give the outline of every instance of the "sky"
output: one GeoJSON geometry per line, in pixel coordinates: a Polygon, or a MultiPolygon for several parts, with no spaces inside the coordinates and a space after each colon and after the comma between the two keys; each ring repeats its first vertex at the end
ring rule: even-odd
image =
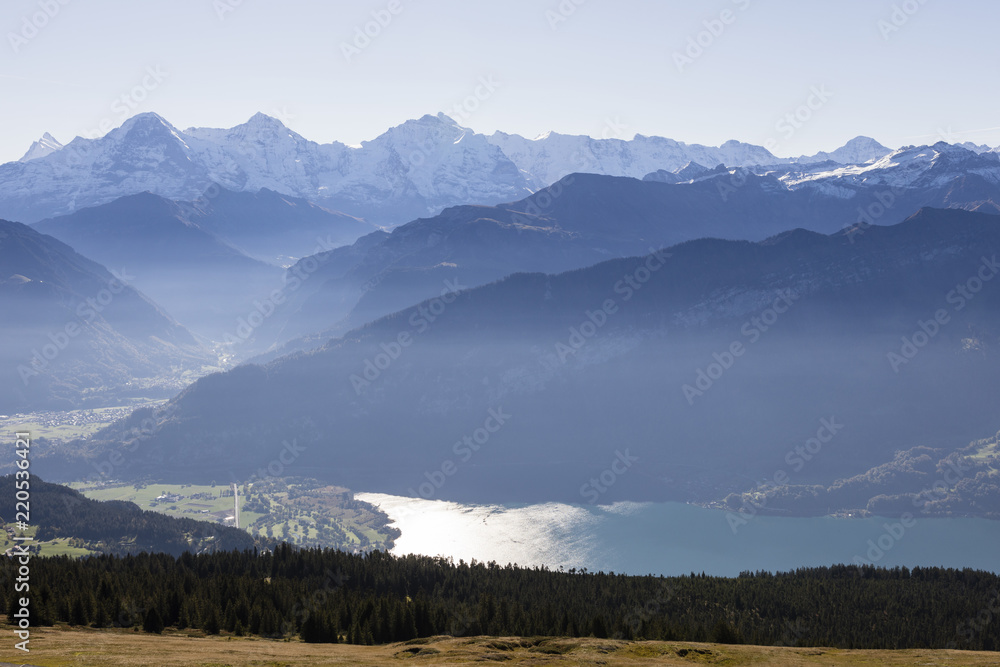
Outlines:
{"type": "Polygon", "coordinates": [[[1000,88],[994,83],[1000,60],[1000,42],[995,36],[1000,4],[992,0],[703,0],[358,0],[346,1],[186,0],[126,2],[106,0],[6,0],[0,10],[0,162],[18,159],[46,130],[64,143],[76,136],[93,136],[139,112],[156,111],[177,127],[232,127],[260,111],[276,117],[308,140],[359,144],[410,118],[443,111],[478,132],[503,131],[533,137],[548,131],[629,139],[637,133],[714,146],[731,139],[768,146],[777,156],[794,156],[832,150],[858,135],[870,136],[890,147],[948,140],[1000,145],[1000,88]]]}

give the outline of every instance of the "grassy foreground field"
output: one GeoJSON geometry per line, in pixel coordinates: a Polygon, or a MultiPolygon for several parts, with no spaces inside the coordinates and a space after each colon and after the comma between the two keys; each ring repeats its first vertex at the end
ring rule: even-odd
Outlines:
{"type": "Polygon", "coordinates": [[[944,650],[860,651],[817,648],[737,646],[678,642],[633,642],[597,639],[536,638],[438,637],[380,646],[331,645],[232,637],[193,637],[183,633],[152,635],[125,630],[91,630],[48,628],[32,630],[30,654],[13,649],[13,634],[5,628],[6,645],[0,648],[0,663],[30,664],[42,667],[85,666],[230,667],[269,667],[335,665],[479,665],[499,662],[506,665],[604,665],[609,667],[651,665],[877,665],[904,666],[913,665],[994,666],[1000,663],[1000,654],[944,650]]]}

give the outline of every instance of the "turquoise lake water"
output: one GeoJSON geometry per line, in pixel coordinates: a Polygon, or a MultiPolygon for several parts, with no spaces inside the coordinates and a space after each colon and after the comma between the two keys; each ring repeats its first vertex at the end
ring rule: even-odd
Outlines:
{"type": "Polygon", "coordinates": [[[726,512],[679,503],[619,503],[609,506],[583,506],[554,503],[531,505],[471,505],[359,492],[358,498],[381,506],[403,533],[392,552],[447,556],[458,559],[536,565],[641,574],[678,575],[692,572],[731,576],[746,570],[784,571],[800,567],[862,562],[883,566],[940,566],[1000,571],[1000,522],[978,519],[933,519],[916,515],[904,523],[900,517],[876,518],[796,518],[765,516],[750,517],[734,531],[726,512]]]}

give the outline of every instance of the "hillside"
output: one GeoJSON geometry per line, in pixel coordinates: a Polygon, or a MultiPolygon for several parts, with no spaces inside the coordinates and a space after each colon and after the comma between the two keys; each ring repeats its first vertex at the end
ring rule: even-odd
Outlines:
{"type": "MultiPolygon", "coordinates": [[[[61,485],[49,484],[32,475],[30,479],[30,525],[35,529],[34,536],[36,543],[70,539],[81,552],[112,554],[130,554],[152,552],[180,555],[186,551],[199,552],[252,549],[258,544],[271,544],[268,540],[258,541],[243,531],[213,523],[183,518],[172,518],[156,512],[143,510],[133,503],[117,501],[102,502],[89,499],[78,492],[61,485]]],[[[15,488],[13,474],[0,478],[0,506],[11,508],[15,507],[15,488]]]]}
{"type": "Polygon", "coordinates": [[[989,209],[985,202],[1000,200],[1000,164],[964,149],[908,150],[908,170],[891,162],[860,174],[831,172],[832,164],[809,171],[766,171],[761,174],[718,167],[693,180],[669,183],[592,174],[575,173],[519,201],[493,206],[456,206],[398,227],[387,234],[381,232],[362,237],[352,247],[339,248],[301,260],[288,275],[310,275],[275,316],[253,332],[255,346],[261,350],[277,344],[264,359],[293,351],[313,349],[324,338],[338,337],[377,318],[440,295],[443,291],[480,286],[518,272],[560,273],[614,258],[648,254],[652,250],[705,238],[758,241],[798,228],[829,235],[859,224],[889,226],[905,220],[924,207],[989,209]],[[922,187],[907,187],[905,178],[914,178],[917,171],[922,187]],[[793,188],[785,180],[797,180],[793,188]]]}
{"type": "MultiPolygon", "coordinates": [[[[600,499],[717,501],[789,466],[787,457],[827,422],[835,424],[836,446],[824,449],[823,465],[796,465],[794,484],[833,484],[891,460],[895,452],[922,445],[957,448],[998,431],[990,401],[999,389],[1000,294],[991,282],[993,254],[1000,255],[1000,217],[959,211],[926,209],[900,225],[826,236],[798,229],[759,243],[706,240],[690,242],[650,256],[616,260],[560,275],[520,274],[489,285],[438,298],[374,322],[320,348],[201,379],[175,398],[119,474],[184,479],[251,472],[274,457],[275,444],[293,436],[308,449],[287,470],[357,489],[408,495],[430,479],[440,479],[430,497],[477,502],[580,501],[580,485],[600,473],[623,446],[642,461],[641,469],[600,499]],[[928,319],[940,318],[934,336],[922,332],[928,319]],[[902,341],[915,338],[921,346],[915,355],[902,341]]],[[[62,476],[81,475],[97,459],[137,442],[127,433],[150,415],[138,414],[97,434],[76,457],[35,461],[62,476]]]]}
{"type": "Polygon", "coordinates": [[[0,221],[0,306],[7,315],[0,324],[3,343],[0,358],[4,371],[0,385],[0,414],[48,408],[68,409],[119,404],[132,397],[161,397],[180,388],[179,380],[185,372],[197,373],[216,364],[218,360],[185,328],[132,285],[132,269],[138,273],[137,261],[116,275],[59,241],[18,223],[0,221]]]}
{"type": "Polygon", "coordinates": [[[72,246],[80,252],[109,266],[124,267],[132,273],[135,285],[162,305],[187,327],[216,341],[235,328],[237,318],[254,310],[253,301],[281,286],[281,269],[246,255],[190,220],[185,207],[178,203],[147,193],[117,199],[108,204],[82,209],[70,215],[38,222],[33,227],[39,231],[51,235],[72,246]]]}

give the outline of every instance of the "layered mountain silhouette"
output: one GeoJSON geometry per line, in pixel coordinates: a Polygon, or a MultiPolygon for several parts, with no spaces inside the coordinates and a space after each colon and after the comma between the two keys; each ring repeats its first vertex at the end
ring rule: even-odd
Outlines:
{"type": "Polygon", "coordinates": [[[176,202],[148,193],[124,197],[107,204],[83,209],[73,214],[36,223],[34,227],[69,244],[82,253],[107,265],[131,267],[136,285],[194,331],[219,341],[238,326],[238,320],[254,310],[254,302],[263,300],[282,285],[283,272],[277,264],[338,247],[372,230],[374,226],[305,201],[262,190],[257,193],[237,193],[216,187],[194,202],[176,202]]]}
{"type": "MultiPolygon", "coordinates": [[[[640,461],[601,492],[601,503],[617,499],[708,499],[747,489],[782,470],[796,483],[833,483],[891,460],[895,451],[925,444],[959,446],[998,429],[993,404],[1000,382],[1000,264],[1000,217],[957,210],[924,209],[896,226],[863,225],[828,235],[797,228],[758,242],[696,239],[647,256],[614,259],[562,274],[520,273],[490,284],[425,301],[329,341],[324,347],[202,378],[176,397],[121,474],[244,479],[282,450],[282,442],[296,442],[297,456],[287,468],[358,488],[431,497],[484,501],[587,500],[580,494],[616,460],[640,461]],[[790,460],[817,433],[825,434],[820,448],[790,460]]],[[[131,443],[131,421],[106,429],[86,446],[92,456],[131,443]]],[[[88,465],[81,451],[76,458],[37,462],[42,474],[70,475],[88,465]]]]}
{"type": "Polygon", "coordinates": [[[107,265],[126,267],[134,276],[134,283],[192,330],[217,339],[233,328],[238,317],[248,311],[254,298],[271,290],[280,282],[281,269],[245,255],[189,220],[184,206],[148,193],[121,198],[108,204],[84,209],[70,215],[37,223],[35,228],[62,240],[83,254],[107,265]]]}
{"type": "Polygon", "coordinates": [[[43,407],[69,409],[137,396],[165,396],[180,389],[177,377],[185,370],[197,370],[216,361],[184,327],[131,285],[132,277],[126,269],[113,276],[104,266],[82,256],[63,243],[19,223],[0,221],[0,299],[5,315],[2,326],[3,381],[0,390],[0,412],[9,413],[43,407]]]}
{"type": "MultiPolygon", "coordinates": [[[[493,206],[455,206],[432,218],[420,219],[392,230],[366,236],[351,247],[337,249],[306,260],[316,269],[275,316],[254,333],[253,349],[272,348],[265,359],[292,350],[308,349],[376,318],[458,286],[475,287],[517,272],[556,272],[585,267],[607,258],[631,256],[694,239],[708,237],[758,241],[796,226],[827,234],[858,224],[889,224],[903,220],[924,206],[956,206],[991,211],[1000,194],[996,183],[970,169],[966,172],[937,160],[922,178],[941,181],[939,187],[888,188],[882,179],[869,184],[858,179],[845,197],[845,186],[835,188],[816,185],[788,190],[775,175],[757,175],[745,170],[699,169],[690,164],[678,172],[686,182],[574,174],[518,202],[493,206]],[[940,171],[965,175],[944,179],[940,171]]],[[[301,276],[305,267],[294,267],[301,276]]],[[[970,153],[973,163],[981,159],[970,153]]]]}

